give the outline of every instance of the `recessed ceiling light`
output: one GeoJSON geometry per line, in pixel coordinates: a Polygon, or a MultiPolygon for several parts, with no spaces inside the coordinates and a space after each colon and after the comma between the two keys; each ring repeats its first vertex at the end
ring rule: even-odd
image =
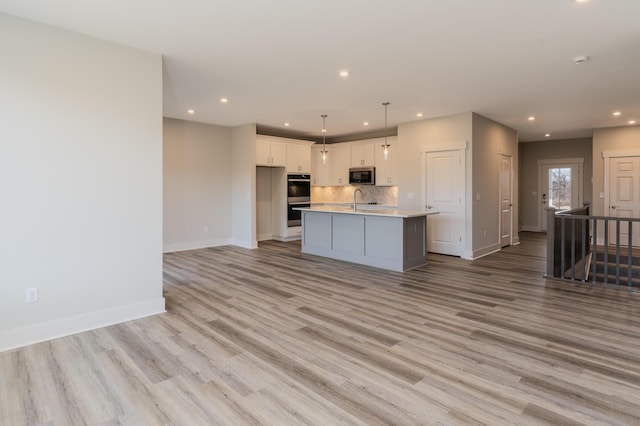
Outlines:
{"type": "Polygon", "coordinates": [[[190,109],[186,112],[189,114],[194,114],[195,112],[195,110],[191,109],[190,109]]]}
{"type": "Polygon", "coordinates": [[[368,126],[369,124],[369,122],[363,122],[364,127],[365,126],[368,126]]]}
{"type": "Polygon", "coordinates": [[[611,114],[614,116],[620,116],[621,114],[621,112],[619,111],[615,111],[611,114]]]}
{"type": "Polygon", "coordinates": [[[548,137],[552,136],[551,135],[550,133],[547,133],[543,136],[548,137]]]}
{"type": "Polygon", "coordinates": [[[284,124],[285,127],[289,127],[290,125],[290,123],[286,122],[284,124]]]}
{"type": "Polygon", "coordinates": [[[528,119],[528,121],[533,121],[535,120],[535,116],[529,116],[528,119]]]}
{"type": "Polygon", "coordinates": [[[629,126],[630,125],[632,125],[636,124],[636,120],[632,120],[628,121],[629,126]]]}
{"type": "Polygon", "coordinates": [[[228,98],[223,97],[223,98],[220,99],[220,102],[223,103],[227,103],[229,102],[228,98]]]}
{"type": "Polygon", "coordinates": [[[574,0],[574,2],[579,3],[586,3],[590,0],[574,0]]]}
{"type": "Polygon", "coordinates": [[[345,78],[349,76],[350,74],[351,73],[347,70],[342,70],[339,72],[339,76],[343,78],[345,78]]]}
{"type": "Polygon", "coordinates": [[[417,113],[416,115],[418,118],[423,117],[423,113],[417,113]]]}

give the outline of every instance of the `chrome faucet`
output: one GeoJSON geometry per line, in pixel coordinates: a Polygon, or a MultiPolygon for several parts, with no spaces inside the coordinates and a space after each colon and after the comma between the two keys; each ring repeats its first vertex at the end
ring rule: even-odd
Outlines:
{"type": "Polygon", "coordinates": [[[353,203],[353,210],[356,211],[357,207],[357,201],[356,203],[357,198],[357,194],[359,191],[361,195],[363,198],[363,193],[361,189],[359,188],[358,188],[354,191],[353,196],[354,196],[353,203]]]}

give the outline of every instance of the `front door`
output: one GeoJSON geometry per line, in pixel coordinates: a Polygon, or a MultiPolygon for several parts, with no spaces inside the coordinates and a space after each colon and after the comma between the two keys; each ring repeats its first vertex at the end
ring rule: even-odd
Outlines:
{"type": "MultiPolygon", "coordinates": [[[[640,157],[617,157],[610,160],[609,216],[629,218],[640,218],[640,157]]],[[[629,239],[629,234],[628,223],[622,222],[620,225],[620,244],[624,246],[628,245],[629,239]]],[[[634,223],[632,240],[633,246],[640,246],[640,224],[634,223]]],[[[610,243],[616,244],[615,225],[613,222],[609,231],[610,243]]]]}
{"type": "Polygon", "coordinates": [[[540,204],[541,231],[547,231],[547,220],[546,207],[552,207],[558,210],[568,210],[582,206],[582,192],[581,178],[582,162],[563,162],[560,160],[539,160],[540,170],[539,178],[540,177],[539,189],[541,203],[540,204]]]}
{"type": "Polygon", "coordinates": [[[512,229],[512,158],[513,157],[501,154],[499,158],[500,165],[499,170],[500,218],[500,238],[501,246],[503,247],[511,245],[512,229]]]}
{"type": "Polygon", "coordinates": [[[462,201],[463,194],[462,163],[462,151],[458,150],[450,151],[427,152],[425,158],[425,184],[426,192],[425,197],[427,210],[437,211],[438,214],[428,216],[427,222],[428,226],[427,239],[428,251],[438,253],[458,256],[462,255],[462,237],[464,229],[464,213],[462,201]]]}

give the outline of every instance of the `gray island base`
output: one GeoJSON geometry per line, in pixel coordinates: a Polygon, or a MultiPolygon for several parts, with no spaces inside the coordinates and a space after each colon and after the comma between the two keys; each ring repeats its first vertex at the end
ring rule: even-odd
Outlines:
{"type": "Polygon", "coordinates": [[[400,272],[426,264],[426,212],[396,210],[368,210],[323,206],[314,207],[300,209],[302,216],[302,252],[400,272]]]}

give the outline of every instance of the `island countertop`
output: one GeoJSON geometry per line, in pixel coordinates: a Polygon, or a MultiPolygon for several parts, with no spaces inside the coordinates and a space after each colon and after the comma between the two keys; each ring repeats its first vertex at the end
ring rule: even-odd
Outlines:
{"type": "Polygon", "coordinates": [[[354,211],[353,207],[338,206],[332,205],[317,205],[317,206],[294,208],[304,212],[320,212],[346,214],[357,215],[378,216],[402,218],[407,218],[420,217],[435,214],[438,212],[431,212],[408,210],[388,208],[366,207],[357,207],[354,211]]]}

